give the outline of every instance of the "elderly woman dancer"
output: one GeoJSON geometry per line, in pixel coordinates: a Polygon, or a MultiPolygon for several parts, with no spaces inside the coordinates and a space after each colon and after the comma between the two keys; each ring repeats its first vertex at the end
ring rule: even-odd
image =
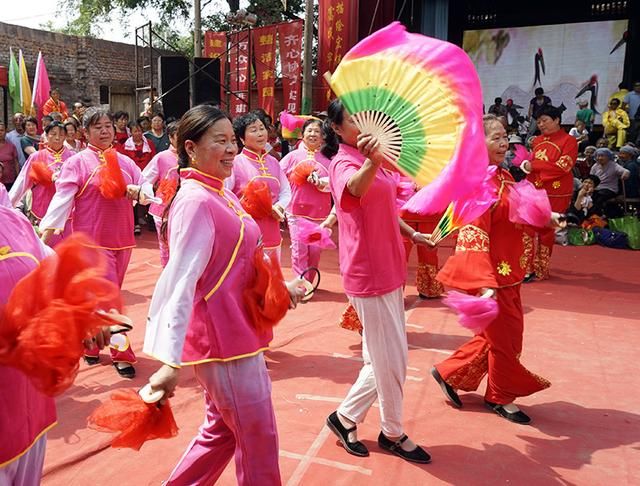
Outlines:
{"type": "Polygon", "coordinates": [[[276,158],[266,153],[265,149],[268,139],[268,131],[259,115],[253,111],[236,119],[233,126],[237,138],[244,146],[234,162],[233,176],[224,183],[241,199],[247,184],[253,181],[260,181],[266,184],[271,194],[273,209],[272,215],[262,218],[257,218],[256,221],[261,230],[265,249],[268,254],[275,254],[279,262],[282,240],[280,229],[280,222],[284,217],[284,211],[291,199],[291,189],[289,183],[276,158]]]}
{"type": "MultiPolygon", "coordinates": [[[[520,292],[527,264],[524,226],[509,221],[509,208],[508,193],[514,181],[509,172],[501,167],[508,145],[507,133],[498,118],[493,115],[486,115],[483,120],[490,164],[497,166],[493,181],[499,198],[495,205],[475,221],[460,230],[454,255],[450,257],[438,275],[438,279],[445,285],[474,293],[492,292],[497,300],[499,309],[498,317],[481,333],[455,351],[453,355],[433,368],[432,375],[441,387],[445,395],[455,407],[462,408],[462,403],[455,390],[475,391],[484,377],[488,373],[488,380],[485,396],[485,405],[503,418],[519,424],[527,424],[532,420],[513,403],[516,398],[533,394],[550,386],[548,381],[529,371],[520,363],[519,357],[522,350],[523,328],[523,315],[520,292]]],[[[553,223],[557,223],[558,213],[553,213],[553,223]]]]}
{"type": "MultiPolygon", "coordinates": [[[[89,235],[104,252],[108,267],[106,278],[121,287],[135,242],[133,234],[133,220],[132,201],[149,204],[145,196],[153,194],[150,186],[142,190],[142,173],[131,159],[114,151],[104,154],[110,148],[114,138],[114,128],[112,114],[100,108],[91,108],[85,113],[83,122],[88,135],[88,148],[69,158],[63,166],[56,183],[56,192],[40,225],[43,241],[48,242],[56,232],[61,232],[73,212],[72,232],[80,231],[89,235]]],[[[136,360],[128,340],[125,336],[125,344],[110,346],[111,358],[117,372],[126,379],[135,377],[134,364],[136,360]]],[[[90,365],[99,362],[99,348],[85,351],[85,359],[90,365]]]]}
{"type": "MultiPolygon", "coordinates": [[[[193,365],[198,380],[204,389],[207,410],[204,423],[165,484],[172,485],[214,484],[235,453],[237,481],[241,485],[279,485],[281,481],[278,464],[278,440],[271,400],[271,385],[263,355],[272,337],[271,330],[259,331],[246,306],[243,294],[253,281],[256,255],[262,255],[260,230],[255,221],[245,212],[236,196],[222,182],[232,174],[237,147],[231,122],[222,111],[203,104],[192,109],[181,118],[178,131],[178,148],[181,185],[169,209],[168,226],[170,257],[153,294],[143,351],[164,363],[150,379],[153,390],[163,390],[168,397],[174,391],[181,366],[193,365]]],[[[294,307],[302,295],[293,280],[289,293],[294,307]]]]}
{"type": "Polygon", "coordinates": [[[149,213],[153,218],[157,232],[160,252],[160,258],[162,267],[166,266],[169,256],[169,252],[165,239],[161,234],[161,228],[164,214],[166,207],[164,202],[170,200],[175,193],[179,177],[178,172],[177,135],[178,122],[172,122],[167,127],[167,132],[170,141],[170,145],[168,149],[157,154],[154,157],[144,169],[142,173],[145,181],[155,187],[156,196],[163,200],[162,204],[152,203],[149,208],[149,213]]]}
{"type": "Polygon", "coordinates": [[[404,314],[403,287],[406,276],[406,265],[401,230],[408,235],[413,235],[416,243],[427,244],[427,237],[416,232],[399,218],[396,206],[397,179],[381,168],[385,158],[379,153],[377,139],[367,134],[360,134],[350,116],[346,114],[339,100],[333,100],[328,109],[328,118],[342,143],[330,166],[330,186],[335,203],[339,228],[340,264],[345,291],[363,326],[363,351],[364,365],[357,380],[340,406],[327,419],[328,426],[337,436],[348,453],[358,456],[368,456],[369,452],[364,444],[357,440],[356,424],[362,422],[375,400],[379,399],[382,430],[378,437],[378,446],[411,462],[428,463],[431,456],[405,436],[402,422],[403,386],[406,376],[408,354],[404,314]]]}
{"type": "MultiPolygon", "coordinates": [[[[48,138],[44,148],[30,155],[10,192],[11,205],[17,206],[29,190],[32,190],[31,216],[38,224],[44,216],[55,193],[55,182],[63,165],[75,153],[64,145],[66,130],[64,125],[59,122],[52,122],[45,130],[48,138]],[[33,167],[37,164],[41,167],[33,167]],[[48,180],[43,176],[49,176],[48,180]]],[[[61,234],[52,236],[48,242],[49,246],[54,246],[66,235],[70,234],[70,218],[65,222],[65,229],[61,234]]]]}
{"type": "Polygon", "coordinates": [[[330,160],[319,151],[323,143],[322,128],[322,121],[317,119],[308,119],[303,126],[303,139],[300,147],[286,155],[280,162],[280,166],[289,180],[292,192],[291,201],[286,211],[288,224],[291,240],[291,253],[292,269],[296,275],[301,275],[310,267],[318,267],[320,259],[321,249],[304,243],[299,239],[298,234],[297,220],[300,218],[309,220],[319,224],[329,215],[332,206],[329,185],[329,169],[330,160]],[[304,181],[299,181],[296,172],[304,164],[308,164],[310,170],[313,166],[313,171],[304,181]]]}

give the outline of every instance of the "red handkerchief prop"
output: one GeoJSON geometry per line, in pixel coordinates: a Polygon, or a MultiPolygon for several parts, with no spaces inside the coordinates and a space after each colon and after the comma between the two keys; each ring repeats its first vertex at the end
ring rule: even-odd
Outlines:
{"type": "Polygon", "coordinates": [[[241,203],[243,207],[253,218],[258,219],[271,217],[272,209],[272,200],[269,188],[265,182],[257,180],[253,180],[248,183],[244,189],[241,203]]]}
{"type": "Polygon", "coordinates": [[[244,301],[249,315],[256,329],[261,332],[271,329],[285,316],[289,307],[290,299],[289,293],[286,287],[280,266],[275,256],[266,256],[261,246],[256,250],[254,258],[255,272],[254,282],[244,292],[244,301]]]}
{"type": "Polygon", "coordinates": [[[2,324],[0,328],[0,364],[12,366],[24,372],[43,393],[52,396],[60,394],[71,385],[77,374],[80,360],[83,354],[83,340],[95,334],[106,323],[95,311],[119,307],[120,297],[117,286],[104,278],[104,264],[98,249],[89,247],[92,242],[82,234],[73,234],[56,247],[57,254],[44,259],[39,266],[21,280],[12,292],[5,307],[0,312],[2,324]]]}
{"type": "Polygon", "coordinates": [[[128,448],[139,450],[145,441],[161,438],[170,438],[176,436],[178,432],[178,428],[168,401],[161,405],[154,403],[145,403],[136,391],[129,389],[115,391],[108,400],[100,405],[88,418],[88,424],[91,428],[104,432],[118,432],[111,443],[112,447],[128,448]]]}

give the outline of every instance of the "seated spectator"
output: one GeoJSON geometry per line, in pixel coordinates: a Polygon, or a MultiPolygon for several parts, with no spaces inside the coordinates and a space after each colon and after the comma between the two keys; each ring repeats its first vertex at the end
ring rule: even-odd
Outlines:
{"type": "Polygon", "coordinates": [[[636,149],[630,146],[626,145],[620,148],[618,159],[618,163],[623,167],[629,171],[630,175],[628,179],[622,181],[622,186],[624,189],[624,195],[628,198],[636,198],[640,197],[640,163],[638,160],[638,153],[636,149]]]}
{"type": "Polygon", "coordinates": [[[609,108],[602,116],[602,122],[604,130],[604,135],[608,140],[608,148],[613,149],[621,147],[625,142],[627,129],[630,125],[629,116],[620,106],[620,102],[617,98],[613,98],[610,102],[608,108],[609,108]]]}
{"type": "Polygon", "coordinates": [[[618,184],[620,179],[625,180],[629,178],[631,172],[615,162],[613,152],[607,148],[600,148],[596,150],[596,162],[591,169],[590,174],[598,177],[600,181],[598,189],[594,191],[593,196],[594,212],[602,216],[605,215],[605,206],[608,201],[616,197],[618,193],[618,184]]]}
{"type": "Polygon", "coordinates": [[[600,182],[599,178],[594,175],[590,175],[581,181],[581,186],[570,208],[569,208],[568,213],[574,216],[577,223],[580,224],[585,219],[594,214],[593,194],[600,182]]]}
{"type": "Polygon", "coordinates": [[[577,140],[578,144],[578,148],[579,152],[583,151],[587,145],[589,141],[589,133],[586,128],[585,123],[581,120],[576,120],[574,127],[570,128],[569,135],[573,136],[577,140]]]}
{"type": "Polygon", "coordinates": [[[148,132],[151,128],[151,120],[148,116],[144,115],[140,116],[137,120],[138,125],[139,124],[143,131],[144,134],[144,132],[148,132]]]}
{"type": "Polygon", "coordinates": [[[593,124],[595,117],[595,112],[587,107],[589,104],[587,100],[579,100],[578,105],[579,109],[576,114],[576,121],[580,120],[585,123],[585,128],[590,131],[592,130],[593,124]]]}
{"type": "Polygon", "coordinates": [[[501,103],[503,101],[501,97],[496,97],[494,100],[494,104],[489,107],[488,112],[489,114],[493,114],[497,116],[498,117],[502,116],[506,117],[507,115],[507,107],[501,103]]]}
{"type": "Polygon", "coordinates": [[[584,179],[586,177],[590,174],[590,170],[595,162],[595,158],[596,146],[588,146],[584,148],[584,153],[580,155],[577,159],[573,169],[573,175],[580,180],[584,179]]]}
{"type": "Polygon", "coordinates": [[[608,148],[608,139],[605,137],[601,137],[603,138],[598,139],[595,146],[596,146],[597,149],[602,148],[608,148]]]}

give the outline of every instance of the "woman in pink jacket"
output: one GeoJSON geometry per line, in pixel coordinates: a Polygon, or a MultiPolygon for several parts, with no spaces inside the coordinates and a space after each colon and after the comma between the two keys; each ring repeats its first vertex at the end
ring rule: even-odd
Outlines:
{"type": "Polygon", "coordinates": [[[302,218],[320,224],[326,219],[330,212],[332,207],[329,183],[329,170],[330,161],[320,150],[323,143],[322,128],[322,122],[317,119],[308,119],[303,126],[303,138],[300,147],[286,155],[280,162],[280,166],[287,177],[291,186],[292,198],[286,210],[287,219],[291,240],[291,251],[292,269],[296,275],[301,275],[307,269],[311,267],[318,267],[322,249],[302,243],[298,237],[297,219],[302,218]],[[305,174],[309,172],[307,177],[301,178],[300,173],[305,174]]]}
{"type": "MultiPolygon", "coordinates": [[[[56,192],[40,225],[43,242],[48,242],[55,233],[62,231],[73,212],[72,231],[87,233],[103,252],[107,261],[107,278],[121,288],[135,242],[133,231],[134,227],[132,202],[148,204],[147,197],[152,196],[152,188],[147,184],[144,189],[141,171],[130,158],[115,151],[112,147],[114,136],[113,116],[101,108],[90,108],[84,115],[83,122],[87,132],[89,145],[86,149],[69,158],[63,166],[56,183],[56,192]]],[[[132,378],[136,375],[133,365],[136,360],[128,338],[123,334],[125,342],[114,341],[110,348],[112,361],[118,373],[125,378],[132,378]]],[[[90,364],[95,364],[100,360],[98,347],[85,352],[85,360],[90,364]]]]}
{"type": "MultiPolygon", "coordinates": [[[[164,363],[149,381],[153,391],[162,390],[167,398],[172,395],[182,366],[193,366],[199,382],[205,390],[206,412],[204,424],[165,483],[171,486],[215,483],[235,454],[237,482],[241,485],[279,485],[281,481],[278,463],[278,439],[271,399],[271,384],[263,356],[272,337],[271,329],[261,330],[245,304],[245,290],[253,286],[256,266],[255,258],[262,255],[260,227],[244,210],[238,198],[224,186],[224,180],[232,175],[237,147],[231,123],[223,112],[211,106],[203,105],[191,109],[180,120],[178,135],[180,186],[170,206],[166,231],[170,250],[169,260],[159,279],[152,298],[143,351],[164,363]]],[[[303,293],[296,287],[301,283],[297,280],[288,285],[291,305],[295,306],[303,293]]]]}

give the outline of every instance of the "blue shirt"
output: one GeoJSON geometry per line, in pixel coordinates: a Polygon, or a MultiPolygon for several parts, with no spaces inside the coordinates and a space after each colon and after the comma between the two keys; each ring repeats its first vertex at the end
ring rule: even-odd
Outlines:
{"type": "Polygon", "coordinates": [[[640,93],[635,91],[631,91],[625,96],[624,101],[629,106],[628,113],[630,120],[633,120],[637,112],[639,116],[640,116],[640,113],[638,113],[638,109],[640,108],[640,93]]]}

